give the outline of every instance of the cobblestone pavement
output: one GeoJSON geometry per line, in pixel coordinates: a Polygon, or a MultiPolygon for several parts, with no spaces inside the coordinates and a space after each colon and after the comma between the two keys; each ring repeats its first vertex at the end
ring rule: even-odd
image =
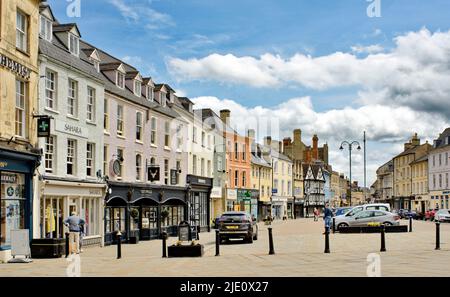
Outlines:
{"type": "MultiPolygon", "coordinates": [[[[116,260],[116,246],[88,248],[81,254],[81,276],[154,276],[158,277],[167,276],[193,277],[202,276],[244,277],[285,276],[348,276],[365,277],[368,265],[367,257],[371,253],[381,254],[381,276],[450,276],[450,224],[442,224],[441,229],[441,251],[435,251],[435,225],[430,222],[414,221],[414,232],[408,233],[386,234],[387,253],[380,253],[380,234],[330,234],[331,254],[324,254],[323,222],[314,222],[310,219],[273,222],[273,228],[275,255],[268,255],[269,248],[267,226],[260,224],[259,229],[259,239],[252,244],[233,243],[220,245],[220,256],[215,258],[214,232],[200,234],[200,242],[205,245],[205,255],[201,258],[162,258],[161,240],[141,242],[136,245],[126,244],[122,246],[122,259],[116,260]]],[[[70,263],[66,258],[58,259],[36,259],[31,264],[0,264],[0,276],[67,276],[66,271],[70,263]]],[[[170,237],[168,244],[173,244],[177,240],[170,237]]],[[[407,224],[406,220],[401,224],[407,224]]]]}

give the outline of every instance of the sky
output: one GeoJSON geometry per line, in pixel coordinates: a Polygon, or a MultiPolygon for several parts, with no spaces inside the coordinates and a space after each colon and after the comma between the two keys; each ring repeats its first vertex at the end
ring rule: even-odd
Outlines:
{"type": "MultiPolygon", "coordinates": [[[[167,83],[177,91],[177,95],[190,97],[196,103],[195,108],[230,109],[232,121],[243,134],[248,127],[257,129],[257,136],[260,140],[270,132],[275,140],[292,136],[292,130],[302,128],[303,141],[310,146],[313,134],[318,134],[320,143],[328,143],[330,150],[330,162],[334,170],[349,175],[348,149],[339,151],[341,141],[359,141],[362,146],[363,131],[367,132],[367,187],[376,180],[375,170],[401,151],[404,143],[416,132],[422,140],[432,142],[450,123],[450,24],[449,19],[450,1],[442,0],[238,0],[49,0],[52,10],[60,23],[78,23],[83,39],[136,67],[145,76],[150,76],[158,83],[167,83]]],[[[354,150],[352,176],[363,185],[363,153],[354,150]]]]}

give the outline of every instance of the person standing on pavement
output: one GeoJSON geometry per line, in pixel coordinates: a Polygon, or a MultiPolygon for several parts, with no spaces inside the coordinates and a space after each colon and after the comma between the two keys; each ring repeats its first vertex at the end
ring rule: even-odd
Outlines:
{"type": "Polygon", "coordinates": [[[333,215],[333,213],[330,207],[329,208],[329,203],[326,203],[325,205],[324,214],[325,230],[324,234],[329,233],[332,219],[333,215]]]}
{"type": "Polygon", "coordinates": [[[313,212],[314,216],[314,221],[318,221],[319,213],[318,209],[315,207],[313,212]]]}
{"type": "Polygon", "coordinates": [[[76,212],[72,212],[70,216],[64,221],[64,223],[69,229],[69,253],[72,254],[74,253],[79,254],[80,250],[80,234],[82,226],[85,224],[85,221],[78,216],[76,212]]]}

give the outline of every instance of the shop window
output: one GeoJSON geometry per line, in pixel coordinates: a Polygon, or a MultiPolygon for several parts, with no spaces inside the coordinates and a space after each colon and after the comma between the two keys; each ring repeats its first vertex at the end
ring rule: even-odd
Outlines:
{"type": "Polygon", "coordinates": [[[63,238],[65,234],[64,225],[63,220],[65,219],[64,214],[64,198],[60,197],[44,197],[44,199],[41,199],[41,237],[46,238],[63,238]]]}
{"type": "Polygon", "coordinates": [[[0,172],[0,193],[1,209],[0,213],[1,217],[0,224],[1,224],[0,231],[1,240],[0,241],[0,247],[11,246],[11,230],[21,229],[25,229],[25,203],[26,199],[25,192],[25,175],[23,174],[0,172]]]}
{"type": "Polygon", "coordinates": [[[16,97],[15,120],[15,132],[16,136],[26,138],[26,106],[27,98],[26,100],[27,92],[27,83],[16,79],[16,97]]]}
{"type": "Polygon", "coordinates": [[[158,224],[157,223],[157,207],[143,207],[142,210],[142,228],[145,229],[156,229],[158,224]]]}

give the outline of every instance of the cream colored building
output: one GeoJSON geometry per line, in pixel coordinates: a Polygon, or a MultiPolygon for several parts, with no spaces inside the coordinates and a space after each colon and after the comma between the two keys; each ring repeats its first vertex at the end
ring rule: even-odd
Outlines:
{"type": "Polygon", "coordinates": [[[33,232],[32,223],[33,206],[35,213],[38,206],[33,205],[33,190],[36,179],[34,175],[40,153],[37,147],[37,119],[33,118],[37,111],[38,86],[39,82],[38,60],[39,0],[1,0],[0,5],[0,186],[1,209],[0,232],[0,261],[7,261],[11,256],[11,229],[28,229],[30,240],[33,232]]]}
{"type": "Polygon", "coordinates": [[[262,157],[261,147],[257,145],[254,145],[255,151],[252,150],[251,175],[251,185],[252,189],[259,191],[258,219],[263,219],[270,214],[269,210],[266,206],[270,205],[271,198],[272,180],[272,168],[270,164],[265,160],[262,157]]]}
{"type": "Polygon", "coordinates": [[[409,142],[405,143],[403,152],[393,158],[394,168],[394,208],[402,209],[403,208],[409,208],[409,202],[413,196],[412,177],[412,170],[411,163],[414,161],[419,159],[428,154],[432,147],[428,142],[422,145],[416,133],[409,142]]]}
{"type": "Polygon", "coordinates": [[[411,163],[412,177],[412,195],[414,196],[414,200],[411,208],[419,212],[425,212],[426,210],[431,208],[431,203],[429,194],[428,183],[428,155],[426,155],[411,163]]]}
{"type": "Polygon", "coordinates": [[[332,171],[331,176],[331,184],[330,182],[332,196],[331,201],[331,205],[334,207],[339,207],[340,205],[341,189],[339,185],[339,180],[340,176],[338,172],[334,171],[332,171]]]}

